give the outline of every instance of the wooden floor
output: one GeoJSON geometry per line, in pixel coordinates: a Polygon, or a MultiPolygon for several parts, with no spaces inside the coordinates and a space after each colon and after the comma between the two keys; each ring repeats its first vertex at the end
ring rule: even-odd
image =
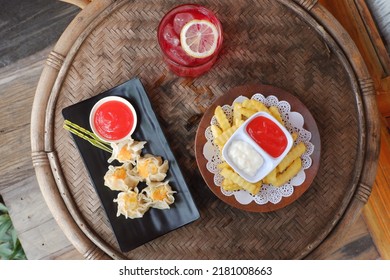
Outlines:
{"type": "MultiPolygon", "coordinates": [[[[39,4],[29,5],[30,1],[16,1],[24,5],[23,15],[19,15],[19,22],[14,21],[16,11],[4,13],[6,5],[10,9],[18,4],[1,2],[0,7],[0,39],[0,143],[0,154],[2,158],[0,162],[0,193],[9,209],[11,217],[28,259],[82,259],[81,255],[76,251],[61,231],[48,209],[40,192],[32,165],[30,147],[30,115],[36,86],[46,58],[56,40],[79,9],[57,1],[47,0],[31,1],[39,4]],[[19,44],[23,44],[27,47],[23,48],[19,44]],[[41,36],[48,37],[46,41],[41,36]]],[[[380,254],[367,227],[362,215],[352,227],[344,243],[335,251],[329,253],[326,259],[363,259],[367,260],[383,258],[380,254]]]]}

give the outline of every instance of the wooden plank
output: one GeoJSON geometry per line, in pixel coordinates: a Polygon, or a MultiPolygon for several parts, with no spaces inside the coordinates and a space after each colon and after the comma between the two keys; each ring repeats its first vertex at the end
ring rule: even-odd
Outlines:
{"type": "Polygon", "coordinates": [[[35,88],[44,64],[44,59],[49,52],[48,48],[15,64],[0,69],[0,97],[2,101],[0,104],[0,144],[0,153],[5,160],[0,161],[0,168],[2,175],[0,178],[0,193],[14,183],[27,178],[34,174],[31,157],[30,138],[30,127],[31,109],[35,92],[35,88]]]}
{"type": "Polygon", "coordinates": [[[75,6],[58,1],[48,0],[36,0],[32,1],[1,1],[0,6],[0,39],[0,68],[9,65],[23,58],[34,54],[43,49],[49,45],[54,44],[70,22],[80,10],[75,6]]]}
{"type": "Polygon", "coordinates": [[[63,253],[73,250],[73,248],[64,234],[59,234],[58,225],[54,219],[51,219],[37,227],[27,231],[18,234],[21,244],[25,251],[27,258],[31,260],[44,259],[51,259],[56,258],[63,253]]]}
{"type": "Polygon", "coordinates": [[[381,150],[377,175],[373,191],[367,204],[363,210],[364,218],[372,234],[375,243],[383,259],[390,260],[390,188],[389,190],[390,182],[390,176],[389,178],[390,170],[390,134],[383,123],[381,133],[381,150]]]}
{"type": "Polygon", "coordinates": [[[368,8],[365,0],[355,0],[356,5],[363,21],[373,46],[376,52],[376,54],[382,66],[384,72],[384,76],[390,76],[390,58],[380,35],[378,31],[377,27],[368,8]]]}
{"type": "Polygon", "coordinates": [[[84,258],[73,246],[69,246],[60,251],[59,250],[56,254],[52,254],[51,257],[54,260],[84,260],[84,258]]]}
{"type": "Polygon", "coordinates": [[[352,260],[350,259],[359,260],[371,260],[380,259],[381,257],[378,252],[369,233],[366,225],[362,217],[360,216],[355,223],[348,232],[348,237],[341,245],[338,249],[333,252],[330,252],[328,256],[324,259],[333,260],[352,260]]]}
{"type": "Polygon", "coordinates": [[[20,181],[12,185],[9,192],[3,192],[2,196],[11,216],[14,226],[20,234],[21,233],[33,229],[39,225],[49,221],[53,218],[44,200],[39,188],[35,175],[33,175],[28,178],[20,181]]]}
{"type": "Polygon", "coordinates": [[[378,108],[382,115],[385,118],[390,116],[390,94],[381,94],[379,92],[377,96],[378,108]]]}
{"type": "Polygon", "coordinates": [[[371,14],[374,19],[375,23],[387,50],[390,54],[390,32],[389,28],[390,20],[390,1],[386,0],[365,0],[365,2],[368,7],[371,14]]]}
{"type": "Polygon", "coordinates": [[[4,201],[8,208],[14,226],[17,232],[23,248],[28,259],[61,259],[64,255],[74,259],[81,259],[82,257],[65,236],[55,221],[46,204],[40,191],[35,175],[20,181],[13,185],[9,192],[1,193],[4,201]]]}

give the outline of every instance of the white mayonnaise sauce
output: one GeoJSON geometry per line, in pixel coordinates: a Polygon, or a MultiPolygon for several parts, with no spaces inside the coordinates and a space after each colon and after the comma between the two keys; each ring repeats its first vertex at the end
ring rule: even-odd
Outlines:
{"type": "Polygon", "coordinates": [[[264,161],[262,157],[251,145],[246,142],[239,140],[232,142],[228,148],[228,156],[234,163],[238,168],[250,176],[254,176],[259,168],[262,166],[264,161]]]}

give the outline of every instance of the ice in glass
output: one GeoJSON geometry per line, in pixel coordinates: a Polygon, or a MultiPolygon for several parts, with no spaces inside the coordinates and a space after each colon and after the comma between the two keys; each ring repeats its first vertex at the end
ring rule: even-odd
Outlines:
{"type": "Polygon", "coordinates": [[[222,34],[222,27],[219,21],[213,12],[202,6],[195,4],[181,5],[173,9],[166,14],[161,21],[158,28],[158,41],[163,54],[164,59],[171,71],[180,76],[196,77],[208,71],[214,64],[221,48],[223,39],[222,34]]]}

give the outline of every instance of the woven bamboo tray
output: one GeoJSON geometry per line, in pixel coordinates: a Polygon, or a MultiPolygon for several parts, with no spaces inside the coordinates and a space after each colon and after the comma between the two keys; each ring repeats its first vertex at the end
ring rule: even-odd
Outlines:
{"type": "Polygon", "coordinates": [[[195,1],[208,7],[216,13],[224,27],[224,46],[216,65],[207,74],[195,79],[180,78],[170,73],[163,62],[156,38],[158,22],[169,9],[185,1],[101,0],[87,5],[68,27],[49,56],[38,85],[32,113],[32,158],[41,190],[56,220],[75,247],[88,259],[124,258],[143,259],[276,259],[321,258],[336,245],[367,201],[375,176],[379,145],[379,122],[372,82],[359,53],[350,38],[333,17],[315,0],[301,0],[195,1]],[[150,99],[173,151],[177,158],[200,211],[201,218],[193,223],[152,241],[125,254],[120,252],[110,225],[71,136],[63,128],[62,109],[111,88],[134,77],[140,78],[150,99]],[[278,211],[267,213],[251,213],[228,206],[211,193],[199,173],[194,156],[194,140],[200,117],[214,100],[236,86],[256,83],[274,85],[293,94],[305,104],[316,120],[321,138],[321,157],[319,171],[311,187],[297,201],[278,211]]]}

